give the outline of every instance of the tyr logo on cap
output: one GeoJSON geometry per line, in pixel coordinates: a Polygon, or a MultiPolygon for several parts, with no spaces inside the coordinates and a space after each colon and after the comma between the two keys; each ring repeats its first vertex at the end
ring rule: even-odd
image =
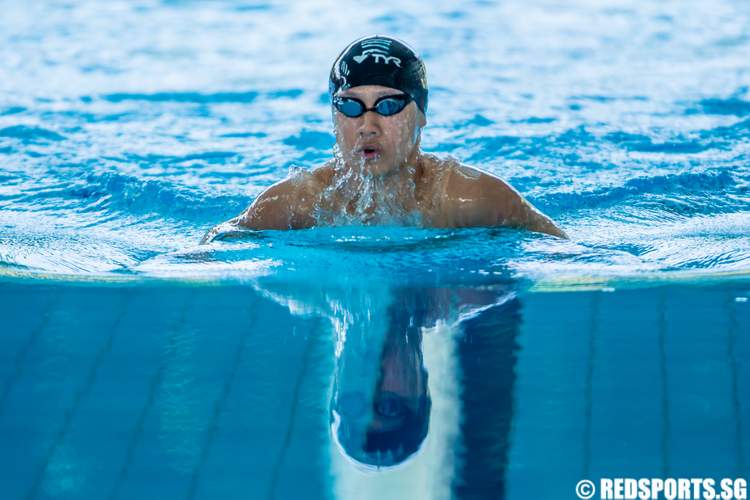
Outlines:
{"type": "Polygon", "coordinates": [[[332,97],[338,92],[353,87],[367,85],[378,85],[398,89],[412,97],[420,110],[426,113],[428,93],[425,64],[413,49],[400,40],[382,35],[374,35],[358,39],[352,42],[341,52],[332,65],[329,77],[329,93],[332,97]]]}
{"type": "Polygon", "coordinates": [[[375,63],[382,62],[386,64],[393,62],[397,67],[401,68],[401,59],[394,56],[390,56],[390,49],[391,41],[384,39],[372,39],[361,42],[362,51],[361,54],[357,56],[353,56],[353,60],[359,64],[360,64],[371,55],[375,63]]]}

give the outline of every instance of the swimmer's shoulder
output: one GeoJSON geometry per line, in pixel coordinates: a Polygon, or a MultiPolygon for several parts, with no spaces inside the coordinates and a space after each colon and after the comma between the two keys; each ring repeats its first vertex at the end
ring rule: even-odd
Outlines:
{"type": "Polygon", "coordinates": [[[422,174],[424,189],[431,201],[431,210],[436,226],[453,226],[452,216],[456,209],[456,200],[473,187],[474,181],[479,175],[479,171],[470,167],[461,164],[454,156],[439,156],[423,152],[421,159],[422,174]]]}
{"type": "Polygon", "coordinates": [[[239,225],[255,229],[298,229],[311,227],[316,224],[312,214],[321,194],[330,181],[333,171],[333,163],[329,162],[310,171],[302,168],[293,168],[287,177],[265,189],[237,219],[239,225]]]}
{"type": "Polygon", "coordinates": [[[496,175],[478,168],[463,164],[455,158],[451,156],[439,159],[438,169],[439,175],[435,187],[439,192],[440,203],[437,218],[441,226],[452,227],[483,226],[515,226],[563,237],[568,237],[551,220],[530,203],[511,185],[496,175]]]}
{"type": "Polygon", "coordinates": [[[330,186],[335,172],[336,159],[332,159],[324,164],[317,167],[310,171],[309,184],[310,188],[321,191],[330,186]]]}
{"type": "Polygon", "coordinates": [[[450,155],[440,156],[429,153],[423,153],[421,156],[421,164],[425,180],[430,184],[432,188],[441,191],[449,190],[458,186],[462,180],[468,180],[472,182],[481,177],[484,172],[478,169],[463,164],[456,158],[450,155]]]}

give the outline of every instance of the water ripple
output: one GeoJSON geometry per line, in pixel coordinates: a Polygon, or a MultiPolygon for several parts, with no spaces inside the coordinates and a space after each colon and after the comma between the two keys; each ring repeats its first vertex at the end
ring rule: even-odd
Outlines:
{"type": "Polygon", "coordinates": [[[536,277],[610,275],[631,276],[674,272],[747,272],[750,268],[748,233],[750,229],[750,116],[748,11],[736,0],[665,2],[642,8],[575,2],[550,6],[548,2],[472,2],[459,9],[446,0],[427,4],[408,0],[399,6],[342,4],[328,10],[307,1],[278,5],[261,2],[53,3],[7,5],[0,19],[0,266],[38,272],[156,274],[271,272],[310,280],[303,268],[321,276],[387,276],[430,280],[440,273],[455,280],[514,275],[536,277]],[[291,165],[312,168],[329,157],[334,140],[326,78],[333,59],[351,38],[384,29],[413,44],[425,57],[430,85],[430,107],[421,143],[427,151],[450,154],[502,177],[563,226],[572,242],[507,229],[435,231],[356,227],[251,236],[243,233],[200,247],[198,242],[208,228],[241,212],[267,186],[285,177],[291,165]],[[340,19],[359,19],[356,25],[342,25],[340,19]]]}

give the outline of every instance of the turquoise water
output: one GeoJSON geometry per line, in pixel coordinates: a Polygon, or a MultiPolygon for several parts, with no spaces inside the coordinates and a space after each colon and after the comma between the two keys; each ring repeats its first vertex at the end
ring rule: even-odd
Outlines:
{"type": "MultiPolygon", "coordinates": [[[[0,484],[5,498],[574,498],[574,486],[580,479],[606,477],[748,477],[750,357],[748,285],[667,286],[601,291],[522,293],[509,284],[489,286],[305,287],[267,280],[248,285],[199,286],[158,283],[133,285],[42,283],[33,280],[0,286],[0,311],[5,319],[0,354],[0,484]],[[368,413],[360,414],[379,382],[382,346],[420,335],[410,324],[421,327],[421,343],[410,343],[422,362],[381,368],[408,383],[416,373],[426,376],[430,408],[420,449],[397,468],[372,472],[354,464],[349,455],[366,461],[362,439],[368,413]],[[343,431],[336,447],[331,428],[333,410],[341,416],[343,431]],[[430,325],[436,317],[452,318],[435,327],[430,325]]],[[[405,450],[422,435],[411,426],[398,427],[405,450]]]]}
{"type": "Polygon", "coordinates": [[[340,5],[334,2],[43,2],[4,5],[0,22],[0,289],[3,324],[0,340],[0,490],[9,498],[257,498],[349,498],[409,496],[416,498],[573,498],[575,482],[588,477],[736,477],[748,474],[748,311],[750,256],[750,11],[744,1],[662,2],[451,2],[340,5]],[[313,168],[331,156],[333,143],[326,81],[331,62],[348,41],[372,32],[402,37],[425,57],[431,102],[422,139],[424,150],[456,158],[505,178],[572,236],[569,241],[514,230],[481,228],[457,230],[362,226],[230,235],[204,246],[198,243],[210,226],[239,214],[258,193],[296,168],[313,168]]]}
{"type": "Polygon", "coordinates": [[[406,39],[425,56],[432,99],[423,138],[424,150],[447,154],[502,176],[572,235],[572,242],[517,238],[523,255],[510,264],[519,275],[600,274],[626,275],[665,271],[744,271],[748,269],[748,146],[750,65],[747,56],[750,15],[743,1],[596,4],[583,1],[563,4],[548,2],[471,3],[458,11],[452,3],[407,4],[400,10],[372,2],[364,15],[359,7],[322,3],[169,2],[47,3],[5,7],[0,24],[0,160],[2,167],[0,262],[14,269],[76,274],[149,273],[151,259],[190,252],[210,225],[239,213],[262,189],[285,176],[291,166],[313,167],[330,156],[333,143],[327,88],[329,66],[346,42],[364,33],[389,32],[406,39]]]}

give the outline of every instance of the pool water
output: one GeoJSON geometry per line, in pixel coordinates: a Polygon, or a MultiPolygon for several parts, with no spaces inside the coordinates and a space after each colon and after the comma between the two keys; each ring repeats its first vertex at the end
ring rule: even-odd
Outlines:
{"type": "Polygon", "coordinates": [[[5,320],[0,355],[0,484],[5,498],[536,498],[571,498],[578,479],[606,477],[748,477],[750,409],[746,397],[750,388],[748,284],[658,286],[604,291],[525,293],[509,283],[492,287],[356,286],[315,290],[278,281],[204,287],[160,282],[134,285],[41,283],[35,280],[3,284],[0,305],[5,320]],[[356,397],[369,399],[387,371],[403,382],[402,395],[419,388],[414,373],[425,375],[430,406],[425,437],[405,424],[400,441],[407,453],[415,440],[420,448],[396,468],[373,469],[362,438],[370,419],[356,410],[356,397]],[[413,349],[422,359],[416,367],[407,363],[380,364],[382,353],[409,329],[410,320],[423,330],[413,349]],[[341,416],[340,434],[332,431],[333,412],[341,416]]]}
{"type": "Polygon", "coordinates": [[[46,2],[8,4],[0,17],[0,412],[0,490],[3,498],[572,498],[578,479],[608,477],[741,477],[750,473],[749,380],[750,214],[750,11],[743,1],[543,2],[402,2],[398,8],[377,2],[46,2]],[[570,241],[505,228],[442,229],[354,226],[287,232],[242,232],[199,245],[208,228],[241,212],[262,190],[298,168],[311,169],[332,156],[333,139],[327,84],[329,65],[347,42],[372,32],[394,35],[413,45],[426,59],[431,101],[421,142],[425,151],[452,156],[504,178],[570,234],[570,241]]]}

